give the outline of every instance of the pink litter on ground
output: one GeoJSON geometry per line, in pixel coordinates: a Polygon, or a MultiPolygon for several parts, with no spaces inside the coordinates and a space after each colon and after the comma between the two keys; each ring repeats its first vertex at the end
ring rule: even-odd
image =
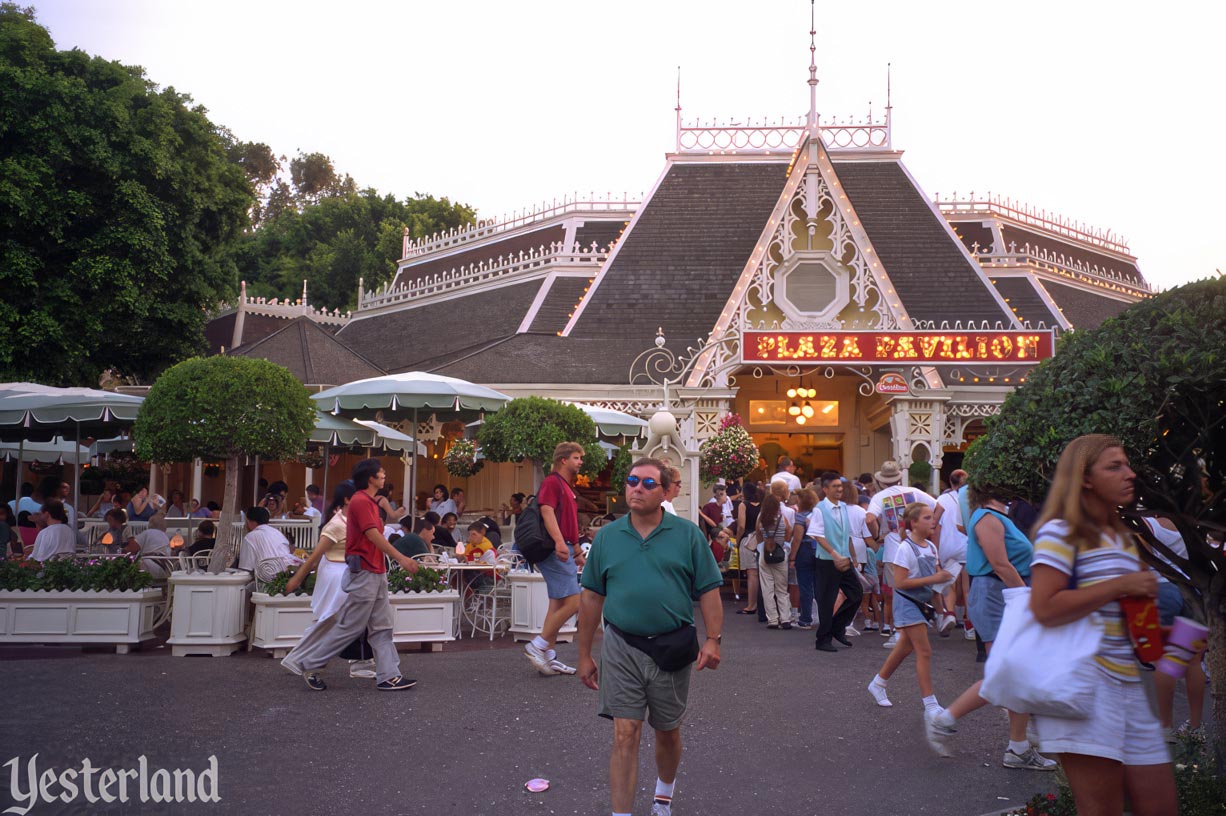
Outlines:
{"type": "Polygon", "coordinates": [[[525,789],[531,792],[535,793],[547,791],[551,785],[548,780],[541,778],[534,778],[525,783],[525,789]]]}

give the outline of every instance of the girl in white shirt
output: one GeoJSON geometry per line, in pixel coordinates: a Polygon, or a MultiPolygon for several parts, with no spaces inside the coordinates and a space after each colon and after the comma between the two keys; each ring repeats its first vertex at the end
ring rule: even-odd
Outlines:
{"type": "Polygon", "coordinates": [[[885,690],[887,681],[910,653],[915,652],[917,678],[926,711],[941,709],[933,691],[930,669],[931,651],[927,630],[927,621],[919,606],[931,595],[930,587],[951,579],[950,574],[938,566],[936,548],[929,539],[934,530],[934,512],[925,502],[915,502],[905,506],[902,531],[906,537],[901,539],[890,564],[895,592],[893,608],[893,624],[899,635],[898,642],[887,658],[880,671],[869,684],[868,689],[879,706],[892,707],[885,690]]]}

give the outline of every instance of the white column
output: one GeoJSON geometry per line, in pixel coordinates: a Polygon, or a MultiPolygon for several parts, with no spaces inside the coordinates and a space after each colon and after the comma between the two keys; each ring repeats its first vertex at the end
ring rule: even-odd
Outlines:
{"type": "Polygon", "coordinates": [[[201,458],[196,458],[193,463],[191,490],[191,497],[196,499],[203,504],[202,497],[202,489],[203,467],[201,458]]]}
{"type": "Polygon", "coordinates": [[[158,492],[157,476],[158,472],[158,467],[156,463],[151,463],[149,473],[149,484],[148,486],[150,497],[158,492]]]}

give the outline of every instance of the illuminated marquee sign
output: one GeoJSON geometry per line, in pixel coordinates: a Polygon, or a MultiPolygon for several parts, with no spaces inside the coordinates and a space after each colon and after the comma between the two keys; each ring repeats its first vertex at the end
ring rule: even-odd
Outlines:
{"type": "Polygon", "coordinates": [[[799,331],[746,331],[741,336],[741,357],[743,363],[841,363],[886,364],[910,363],[931,365],[946,364],[1034,364],[1051,357],[1055,351],[1053,331],[945,331],[941,332],[873,331],[829,332],[799,331]]]}

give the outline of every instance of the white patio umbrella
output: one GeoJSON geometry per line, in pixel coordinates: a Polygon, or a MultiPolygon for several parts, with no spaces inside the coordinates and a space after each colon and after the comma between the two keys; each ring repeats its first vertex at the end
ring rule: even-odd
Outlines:
{"type": "MultiPolygon", "coordinates": [[[[414,371],[360,380],[331,388],[312,396],[320,409],[354,418],[379,422],[391,419],[407,419],[411,421],[410,450],[415,446],[420,412],[435,414],[446,419],[464,419],[500,409],[511,398],[493,389],[463,380],[419,371],[414,371]]],[[[415,465],[411,470],[409,492],[406,497],[406,504],[415,501],[417,470],[415,465]]]]}
{"type": "MultiPolygon", "coordinates": [[[[20,442],[18,457],[26,441],[46,441],[75,432],[74,438],[78,443],[83,436],[110,436],[135,422],[144,397],[86,388],[58,388],[28,383],[10,383],[0,387],[0,439],[20,442]]],[[[74,468],[74,503],[79,501],[80,458],[78,453],[74,468]]]]}
{"type": "Polygon", "coordinates": [[[647,426],[647,421],[633,415],[607,408],[581,403],[572,402],[567,403],[576,406],[585,412],[595,423],[600,434],[607,436],[640,436],[647,426]]]}

